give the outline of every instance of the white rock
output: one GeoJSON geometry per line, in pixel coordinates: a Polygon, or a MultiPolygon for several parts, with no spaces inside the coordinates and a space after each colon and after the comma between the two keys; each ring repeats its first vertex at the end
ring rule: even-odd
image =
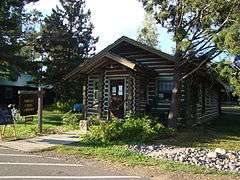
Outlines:
{"type": "Polygon", "coordinates": [[[226,154],[226,150],[221,148],[217,148],[216,147],[215,152],[219,154],[224,155],[226,154]]]}
{"type": "Polygon", "coordinates": [[[215,152],[209,152],[207,155],[208,158],[216,158],[217,157],[217,153],[215,152]]]}

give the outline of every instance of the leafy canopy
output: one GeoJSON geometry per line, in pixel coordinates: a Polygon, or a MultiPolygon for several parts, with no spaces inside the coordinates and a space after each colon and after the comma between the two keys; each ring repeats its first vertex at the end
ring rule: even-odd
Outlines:
{"type": "Polygon", "coordinates": [[[143,27],[140,27],[138,31],[138,35],[137,40],[142,43],[153,47],[157,48],[159,44],[158,39],[158,28],[157,30],[155,19],[153,18],[151,14],[146,13],[144,19],[142,26],[143,27]]]}
{"type": "Polygon", "coordinates": [[[22,54],[21,55],[21,50],[25,45],[23,29],[23,20],[24,14],[23,10],[25,3],[35,2],[38,0],[30,0],[26,1],[20,0],[5,0],[0,2],[0,77],[13,77],[20,72],[23,71],[30,70],[27,62],[28,57],[22,54]]]}
{"type": "Polygon", "coordinates": [[[175,53],[176,60],[174,78],[174,88],[172,98],[171,109],[169,115],[169,126],[176,127],[178,117],[180,113],[181,80],[185,79],[199,70],[203,66],[208,67],[205,65],[224,51],[235,56],[240,53],[239,45],[240,35],[240,0],[139,0],[143,5],[146,11],[153,14],[158,23],[168,30],[173,36],[173,39],[176,44],[175,53]],[[195,64],[192,66],[187,66],[191,63],[195,64]]]}
{"type": "Polygon", "coordinates": [[[67,82],[62,79],[71,71],[86,59],[93,55],[95,50],[95,44],[98,39],[93,36],[93,25],[90,20],[91,13],[90,10],[86,10],[85,0],[77,0],[73,1],[69,0],[60,0],[61,6],[56,8],[51,15],[45,18],[44,23],[41,30],[41,35],[38,40],[38,43],[35,48],[39,53],[43,54],[43,62],[46,69],[43,73],[45,80],[44,82],[50,85],[52,85],[57,95],[61,98],[70,99],[77,93],[77,96],[80,97],[81,95],[80,89],[81,83],[77,82],[67,82]]]}
{"type": "Polygon", "coordinates": [[[214,58],[224,51],[233,54],[239,54],[240,52],[239,44],[240,36],[240,0],[140,0],[143,4],[146,11],[151,12],[155,17],[157,21],[171,33],[173,33],[174,39],[176,43],[176,53],[181,56],[179,59],[208,59],[210,60],[214,58]]]}
{"type": "Polygon", "coordinates": [[[218,62],[214,64],[216,72],[220,75],[219,76],[227,82],[229,83],[229,84],[233,89],[233,95],[236,96],[240,97],[240,69],[236,63],[231,61],[225,60],[218,62]]]}

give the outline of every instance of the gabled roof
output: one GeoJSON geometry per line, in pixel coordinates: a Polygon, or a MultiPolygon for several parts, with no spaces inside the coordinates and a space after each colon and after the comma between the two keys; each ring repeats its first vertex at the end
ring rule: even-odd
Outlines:
{"type": "Polygon", "coordinates": [[[78,69],[78,73],[88,74],[88,73],[91,69],[96,68],[103,64],[104,63],[104,59],[103,58],[105,57],[110,59],[131,69],[134,70],[136,66],[136,64],[130,61],[115,54],[107,52],[103,52],[105,53],[101,53],[101,55],[96,57],[91,60],[86,62],[86,61],[80,65],[78,69]],[[100,60],[102,61],[99,61],[100,60]],[[82,68],[83,67],[85,68],[82,68]]]}
{"type": "Polygon", "coordinates": [[[97,60],[102,58],[104,56],[116,61],[130,68],[130,67],[134,67],[137,65],[131,61],[112,53],[110,53],[110,50],[118,46],[120,43],[125,42],[130,44],[134,46],[149,52],[153,54],[157,55],[167,60],[175,62],[175,60],[174,56],[172,56],[161,51],[146,45],[129,38],[125,36],[124,36],[120,38],[113,43],[108,46],[97,54],[88,60],[81,64],[66,76],[65,79],[71,78],[73,76],[77,73],[83,73],[84,75],[85,70],[83,69],[90,69],[87,67],[94,67],[96,66],[92,66],[97,60]]]}

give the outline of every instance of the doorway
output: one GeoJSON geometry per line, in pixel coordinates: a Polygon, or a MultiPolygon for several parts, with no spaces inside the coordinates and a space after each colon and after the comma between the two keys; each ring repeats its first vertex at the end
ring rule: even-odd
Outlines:
{"type": "Polygon", "coordinates": [[[124,113],[125,95],[125,83],[124,79],[111,79],[110,82],[110,105],[109,107],[111,112],[115,117],[119,118],[123,118],[124,117],[124,113]]]}

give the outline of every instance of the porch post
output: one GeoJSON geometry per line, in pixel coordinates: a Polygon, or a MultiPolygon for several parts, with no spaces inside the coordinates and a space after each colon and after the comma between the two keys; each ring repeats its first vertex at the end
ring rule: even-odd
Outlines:
{"type": "Polygon", "coordinates": [[[87,89],[87,83],[85,79],[83,82],[83,92],[82,90],[83,96],[83,114],[85,120],[87,117],[87,91],[86,93],[87,89]]]}

